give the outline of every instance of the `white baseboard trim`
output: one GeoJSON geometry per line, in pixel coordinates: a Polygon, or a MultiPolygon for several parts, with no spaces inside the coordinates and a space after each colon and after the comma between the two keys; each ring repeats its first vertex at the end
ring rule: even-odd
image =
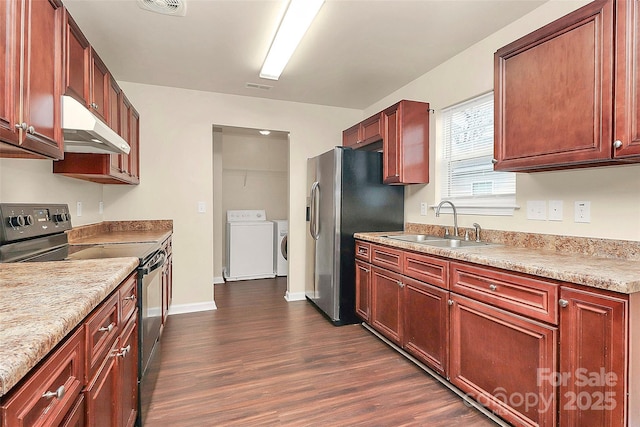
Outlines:
{"type": "Polygon", "coordinates": [[[290,302],[295,301],[305,300],[305,292],[300,292],[292,293],[288,291],[287,291],[284,297],[286,301],[290,302]]]}
{"type": "Polygon", "coordinates": [[[216,276],[218,277],[214,277],[214,282],[213,280],[214,285],[217,284],[221,284],[225,283],[224,278],[221,276],[216,276]]]}
{"type": "Polygon", "coordinates": [[[216,310],[217,308],[215,301],[209,301],[209,302],[186,304],[182,304],[178,305],[174,304],[169,307],[168,314],[171,315],[178,314],[191,313],[205,311],[216,310]]]}

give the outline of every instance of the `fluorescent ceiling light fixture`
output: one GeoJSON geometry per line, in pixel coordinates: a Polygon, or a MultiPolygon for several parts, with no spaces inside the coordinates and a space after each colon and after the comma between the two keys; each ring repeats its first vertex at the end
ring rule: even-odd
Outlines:
{"type": "Polygon", "coordinates": [[[268,130],[261,130],[258,132],[262,135],[266,136],[270,134],[271,132],[268,130]]]}
{"type": "Polygon", "coordinates": [[[325,0],[290,0],[289,4],[272,43],[260,73],[260,77],[266,79],[277,80],[306,32],[323,4],[325,0]]]}

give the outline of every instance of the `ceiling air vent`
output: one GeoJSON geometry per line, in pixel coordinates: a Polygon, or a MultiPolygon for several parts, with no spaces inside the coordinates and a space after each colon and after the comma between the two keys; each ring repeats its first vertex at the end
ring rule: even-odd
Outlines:
{"type": "Polygon", "coordinates": [[[255,89],[265,90],[269,90],[273,88],[273,86],[262,84],[255,83],[251,83],[247,82],[245,86],[246,88],[255,89]]]}
{"type": "Polygon", "coordinates": [[[154,12],[166,15],[177,16],[186,16],[186,4],[184,0],[137,0],[137,3],[140,8],[154,12]]]}

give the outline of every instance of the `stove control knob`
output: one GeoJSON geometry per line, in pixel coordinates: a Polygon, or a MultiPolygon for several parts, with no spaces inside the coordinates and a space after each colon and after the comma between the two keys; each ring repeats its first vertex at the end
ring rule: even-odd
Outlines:
{"type": "Polygon", "coordinates": [[[20,215],[15,215],[17,216],[12,216],[8,218],[8,222],[10,226],[15,227],[20,227],[25,226],[25,221],[24,216],[20,215]]]}
{"type": "Polygon", "coordinates": [[[53,215],[53,219],[56,223],[68,221],[68,215],[65,213],[57,213],[53,215]]]}
{"type": "Polygon", "coordinates": [[[34,221],[33,216],[29,214],[25,215],[23,215],[24,221],[25,221],[25,225],[28,226],[33,225],[34,221]]]}

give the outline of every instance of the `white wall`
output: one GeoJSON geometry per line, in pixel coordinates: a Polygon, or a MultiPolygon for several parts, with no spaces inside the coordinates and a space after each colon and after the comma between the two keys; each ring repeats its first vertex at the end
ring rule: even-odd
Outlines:
{"type": "Polygon", "coordinates": [[[69,205],[73,226],[85,225],[102,221],[102,214],[98,213],[99,202],[103,199],[102,185],[52,174],[52,160],[16,159],[0,159],[0,202],[7,203],[57,203],[69,205]],[[77,217],[76,202],[82,202],[82,216],[77,217]]]}
{"type": "Polygon", "coordinates": [[[362,111],[203,92],[123,82],[119,83],[140,114],[141,166],[141,184],[135,188],[111,186],[104,186],[105,220],[122,219],[165,218],[174,220],[174,304],[182,305],[212,301],[214,273],[214,255],[214,226],[213,201],[222,202],[214,188],[222,177],[213,177],[213,124],[227,126],[290,131],[288,168],[292,177],[289,184],[289,209],[287,214],[290,224],[289,292],[295,294],[304,293],[304,272],[306,180],[298,178],[306,176],[306,160],[341,143],[341,131],[362,118],[362,111]],[[209,210],[206,214],[197,214],[197,201],[205,201],[209,210]]]}
{"type": "MultiPolygon", "coordinates": [[[[468,227],[474,222],[478,222],[484,227],[493,229],[619,239],[640,240],[640,165],[603,167],[554,172],[518,173],[516,180],[517,203],[521,208],[511,217],[485,216],[460,216],[459,225],[468,227]],[[563,222],[526,220],[526,200],[563,200],[563,222]],[[573,223],[574,201],[591,201],[591,224],[573,223]]],[[[493,54],[497,49],[583,5],[587,1],[552,0],[524,17],[478,43],[409,84],[366,109],[364,116],[368,116],[402,99],[425,101],[436,111],[431,121],[430,184],[417,186],[408,186],[405,198],[405,220],[410,222],[452,225],[452,218],[446,214],[437,219],[431,209],[426,217],[420,215],[419,202],[427,202],[430,206],[440,201],[437,193],[436,160],[441,140],[440,110],[451,105],[493,90],[493,54]]]]}

